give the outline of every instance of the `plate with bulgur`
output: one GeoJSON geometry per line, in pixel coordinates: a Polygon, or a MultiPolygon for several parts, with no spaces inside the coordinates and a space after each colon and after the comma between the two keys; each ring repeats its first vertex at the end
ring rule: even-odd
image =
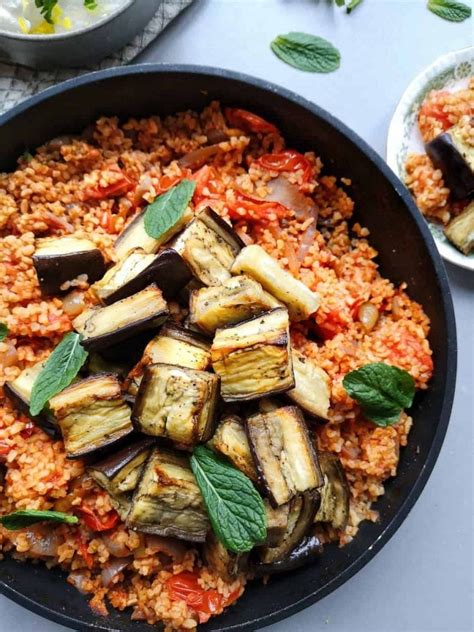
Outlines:
{"type": "Polygon", "coordinates": [[[0,119],[0,138],[7,147],[0,176],[0,457],[2,494],[0,498],[1,590],[19,602],[74,629],[151,630],[159,623],[167,630],[256,629],[316,601],[353,575],[395,531],[419,495],[439,452],[449,417],[455,379],[455,332],[448,286],[439,256],[409,197],[380,159],[351,132],[320,109],[279,88],[229,72],[209,69],[146,66],[95,73],[41,94],[0,119]],[[54,117],[70,99],[83,105],[61,122],[54,117]],[[123,100],[124,89],[136,95],[133,109],[123,100]],[[149,95],[150,80],[160,85],[157,96],[149,95]],[[410,255],[418,257],[416,267],[406,267],[410,255]]]}
{"type": "Polygon", "coordinates": [[[474,271],[474,46],[449,53],[439,58],[412,81],[401,99],[390,124],[387,143],[387,162],[410,190],[420,211],[426,219],[442,256],[449,262],[474,271]]]}

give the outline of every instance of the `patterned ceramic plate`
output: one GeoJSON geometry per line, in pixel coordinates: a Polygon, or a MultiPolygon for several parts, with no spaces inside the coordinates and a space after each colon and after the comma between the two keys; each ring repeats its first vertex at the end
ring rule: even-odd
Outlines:
{"type": "MultiPolygon", "coordinates": [[[[439,58],[412,81],[401,98],[390,124],[387,141],[387,163],[403,182],[405,178],[405,163],[408,152],[424,153],[423,144],[417,125],[417,117],[420,106],[429,91],[441,89],[455,91],[466,87],[470,76],[474,75],[474,46],[449,53],[439,58]]],[[[454,264],[474,271],[474,252],[467,256],[458,251],[446,238],[440,226],[434,223],[428,222],[429,227],[437,244],[441,256],[446,260],[454,264]]]]}

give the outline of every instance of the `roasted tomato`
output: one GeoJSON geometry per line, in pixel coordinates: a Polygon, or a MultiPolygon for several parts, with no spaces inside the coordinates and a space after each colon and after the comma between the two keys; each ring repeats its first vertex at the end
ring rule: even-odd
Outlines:
{"type": "Polygon", "coordinates": [[[215,590],[206,590],[201,587],[198,582],[199,574],[192,572],[186,571],[171,577],[167,580],[168,591],[171,599],[185,601],[187,605],[197,612],[201,623],[203,623],[209,619],[211,615],[219,613],[223,607],[223,597],[215,590]]]}
{"type": "Polygon", "coordinates": [[[115,527],[120,520],[119,516],[116,511],[112,510],[105,518],[99,518],[88,506],[82,506],[80,509],[84,522],[90,530],[97,532],[107,531],[115,527]]]}
{"type": "Polygon", "coordinates": [[[243,109],[235,108],[225,108],[224,113],[228,123],[232,127],[239,128],[249,132],[266,134],[273,133],[279,133],[278,129],[275,126],[259,116],[243,109]]]}
{"type": "Polygon", "coordinates": [[[303,170],[303,179],[306,183],[311,178],[312,170],[311,164],[307,158],[299,152],[290,149],[281,152],[270,154],[264,154],[255,162],[265,169],[272,171],[283,172],[287,171],[294,172],[298,170],[303,170]]]}

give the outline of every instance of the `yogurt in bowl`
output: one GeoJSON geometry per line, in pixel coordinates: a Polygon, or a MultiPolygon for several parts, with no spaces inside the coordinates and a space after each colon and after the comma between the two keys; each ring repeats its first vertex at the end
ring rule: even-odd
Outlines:
{"type": "Polygon", "coordinates": [[[0,30],[21,34],[48,35],[59,33],[64,33],[85,28],[116,12],[127,4],[130,0],[2,0],[0,8],[0,30]]]}

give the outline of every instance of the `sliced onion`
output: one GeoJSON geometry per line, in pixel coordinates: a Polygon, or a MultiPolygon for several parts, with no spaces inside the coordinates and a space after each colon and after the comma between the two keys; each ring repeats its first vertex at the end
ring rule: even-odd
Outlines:
{"type": "Polygon", "coordinates": [[[81,594],[87,594],[86,585],[89,580],[89,578],[85,571],[79,570],[75,570],[77,571],[73,571],[69,574],[67,579],[68,583],[75,587],[81,594]]]}
{"type": "Polygon", "coordinates": [[[229,137],[224,130],[215,128],[214,128],[207,131],[206,133],[209,145],[217,144],[223,142],[228,141],[229,137]]]}
{"type": "Polygon", "coordinates": [[[179,166],[182,168],[188,168],[194,170],[199,168],[206,164],[208,160],[212,159],[220,150],[219,144],[215,144],[202,147],[188,153],[183,156],[177,161],[179,166]]]}
{"type": "Polygon", "coordinates": [[[264,199],[277,202],[294,211],[296,218],[300,221],[313,217],[316,224],[318,213],[317,206],[311,198],[300,191],[296,185],[292,184],[284,176],[279,176],[267,183],[269,192],[264,199]]]}
{"type": "Polygon", "coordinates": [[[84,300],[84,293],[77,290],[74,290],[66,295],[63,299],[63,309],[66,314],[71,317],[74,317],[83,312],[86,306],[84,300]]]}
{"type": "Polygon", "coordinates": [[[50,532],[40,531],[36,529],[24,530],[29,543],[29,552],[36,556],[45,557],[56,557],[58,548],[62,542],[62,538],[54,532],[50,532]]]}
{"type": "Polygon", "coordinates": [[[115,558],[111,559],[104,564],[101,574],[101,580],[104,587],[108,587],[116,576],[133,561],[133,557],[131,556],[127,558],[115,558]]]}
{"type": "Polygon", "coordinates": [[[107,535],[102,535],[102,539],[110,554],[116,557],[121,558],[126,557],[130,555],[130,549],[126,545],[121,542],[119,542],[117,538],[112,535],[107,535]]]}
{"type": "Polygon", "coordinates": [[[2,343],[6,346],[6,350],[0,353],[0,365],[4,368],[17,364],[18,360],[18,356],[16,348],[14,344],[10,340],[6,340],[2,343]]]}
{"type": "Polygon", "coordinates": [[[169,537],[164,537],[155,535],[146,536],[146,546],[154,552],[157,553],[159,552],[164,553],[172,558],[174,562],[179,563],[183,559],[187,549],[185,545],[177,539],[169,537]]]}

